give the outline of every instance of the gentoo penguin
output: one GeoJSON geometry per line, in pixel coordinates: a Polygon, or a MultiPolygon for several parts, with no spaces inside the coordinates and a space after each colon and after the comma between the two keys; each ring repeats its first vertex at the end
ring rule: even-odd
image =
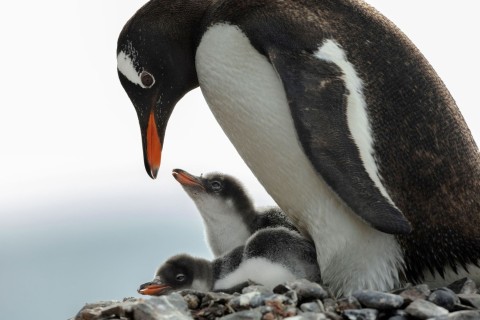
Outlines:
{"type": "Polygon", "coordinates": [[[408,38],[388,19],[361,0],[150,0],[128,21],[118,38],[117,63],[120,80],[136,109],[141,129],[145,163],[148,174],[154,178],[160,165],[161,150],[168,119],[177,101],[190,90],[200,86],[211,111],[240,155],[267,191],[303,234],[312,238],[315,244],[323,281],[336,293],[349,293],[359,288],[387,290],[404,281],[419,282],[427,277],[446,282],[445,275],[469,272],[478,281],[480,249],[480,157],[477,147],[463,118],[448,90],[425,58],[408,38]]]}
{"type": "Polygon", "coordinates": [[[263,210],[256,210],[251,200],[238,180],[232,176],[220,173],[211,173],[198,177],[180,169],[174,169],[172,173],[175,178],[194,202],[203,218],[208,243],[215,257],[222,255],[235,248],[244,245],[247,240],[254,232],[265,228],[282,226],[292,230],[297,230],[292,223],[278,207],[273,207],[263,210]]]}
{"type": "Polygon", "coordinates": [[[251,281],[264,285],[271,288],[286,281],[303,278],[316,282],[320,282],[320,273],[316,257],[316,252],[312,242],[305,239],[297,232],[283,227],[261,229],[250,237],[244,245],[236,248],[212,261],[183,254],[177,255],[170,258],[159,267],[152,281],[141,285],[137,292],[142,294],[159,295],[182,289],[192,289],[202,291],[223,291],[230,292],[241,288],[246,282],[251,281]]]}

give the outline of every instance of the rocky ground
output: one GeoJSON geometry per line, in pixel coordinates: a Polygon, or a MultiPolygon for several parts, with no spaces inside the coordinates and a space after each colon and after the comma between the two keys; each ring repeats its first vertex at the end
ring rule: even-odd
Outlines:
{"type": "Polygon", "coordinates": [[[128,298],[121,302],[117,301],[102,302],[85,305],[73,319],[78,320],[123,319],[121,320],[208,319],[240,320],[245,319],[272,320],[279,319],[304,320],[373,320],[378,319],[395,320],[431,319],[442,320],[446,319],[463,320],[480,319],[480,294],[478,294],[476,285],[472,280],[465,278],[443,288],[431,289],[426,285],[409,286],[388,293],[366,290],[358,291],[350,296],[335,299],[320,285],[302,279],[277,286],[273,291],[261,286],[255,285],[244,288],[241,294],[230,294],[210,292],[206,293],[187,290],[161,297],[143,298],[128,298]]]}

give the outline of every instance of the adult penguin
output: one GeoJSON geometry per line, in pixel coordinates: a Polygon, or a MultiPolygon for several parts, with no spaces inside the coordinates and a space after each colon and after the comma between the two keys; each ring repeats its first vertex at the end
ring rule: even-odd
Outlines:
{"type": "Polygon", "coordinates": [[[142,7],[127,23],[119,37],[117,53],[119,77],[137,112],[141,128],[146,171],[154,178],[160,165],[161,149],[168,119],[177,101],[186,93],[199,85],[215,117],[241,156],[271,196],[302,232],[314,240],[323,281],[338,293],[348,293],[358,288],[388,290],[403,281],[442,280],[446,275],[469,272],[472,277],[477,277],[480,249],[480,160],[477,147],[452,97],[429,63],[403,33],[377,11],[359,0],[153,0],[142,7]]]}

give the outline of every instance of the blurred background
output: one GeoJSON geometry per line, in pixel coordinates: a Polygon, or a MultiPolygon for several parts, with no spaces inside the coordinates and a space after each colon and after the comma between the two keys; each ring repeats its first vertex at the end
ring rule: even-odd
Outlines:
{"type": "MultiPolygon", "coordinates": [[[[66,319],[73,316],[87,302],[135,296],[139,284],[150,280],[157,266],[169,256],[182,252],[212,258],[204,239],[202,223],[194,205],[171,175],[171,169],[181,168],[196,174],[215,170],[229,173],[241,179],[258,205],[271,205],[272,201],[246,167],[213,118],[198,89],[188,94],[177,106],[171,118],[166,135],[161,169],[156,181],[151,180],[144,171],[139,128],[135,112],[116,76],[116,43],[118,34],[126,21],[146,1],[92,0],[1,1],[0,10],[0,304],[2,319],[66,319]]],[[[416,44],[438,72],[455,98],[476,140],[480,142],[479,85],[480,65],[479,61],[477,4],[473,1],[404,0],[400,2],[371,0],[369,2],[397,24],[416,44]]]]}

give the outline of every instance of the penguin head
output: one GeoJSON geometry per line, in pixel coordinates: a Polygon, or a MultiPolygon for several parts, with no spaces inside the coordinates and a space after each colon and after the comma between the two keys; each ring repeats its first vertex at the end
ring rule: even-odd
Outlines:
{"type": "Polygon", "coordinates": [[[235,209],[240,211],[253,210],[253,205],[242,185],[237,179],[229,175],[215,172],[204,175],[198,176],[193,175],[181,169],[174,169],[172,173],[175,179],[179,182],[190,197],[196,202],[202,201],[211,203],[213,201],[221,203],[227,207],[234,207],[235,209]]]}
{"type": "Polygon", "coordinates": [[[157,270],[153,281],[142,284],[137,291],[141,294],[146,295],[158,296],[167,294],[174,291],[191,288],[195,277],[195,269],[198,265],[198,259],[197,259],[185,254],[181,254],[170,258],[160,266],[157,270]]]}
{"type": "Polygon", "coordinates": [[[168,120],[177,102],[189,91],[198,86],[198,81],[195,68],[195,35],[200,28],[200,21],[208,1],[188,0],[153,0],[144,5],[125,25],[118,38],[117,51],[117,69],[121,84],[128,95],[134,106],[139,120],[143,147],[145,169],[151,178],[155,178],[160,166],[163,141],[168,120]]]}

